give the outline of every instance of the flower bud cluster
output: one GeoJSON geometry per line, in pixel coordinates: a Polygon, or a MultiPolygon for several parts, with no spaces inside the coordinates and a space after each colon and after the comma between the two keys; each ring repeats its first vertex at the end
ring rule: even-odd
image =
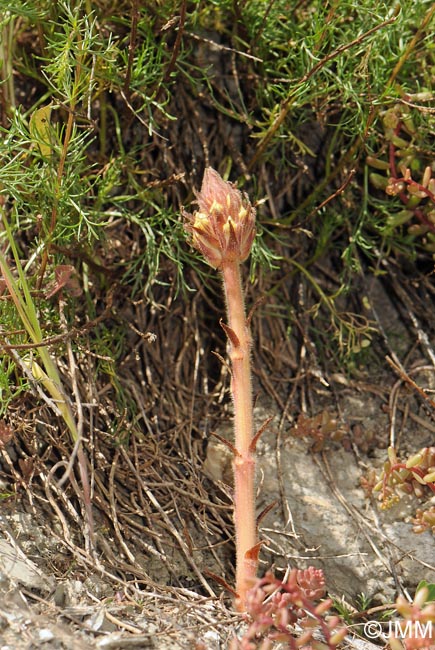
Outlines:
{"type": "Polygon", "coordinates": [[[190,234],[193,246],[201,252],[208,264],[219,270],[225,262],[243,262],[249,256],[255,235],[255,210],[252,206],[246,194],[242,194],[232,183],[224,181],[214,169],[208,167],[205,171],[201,189],[197,196],[198,210],[192,214],[184,212],[186,220],[185,229],[190,234]]]}

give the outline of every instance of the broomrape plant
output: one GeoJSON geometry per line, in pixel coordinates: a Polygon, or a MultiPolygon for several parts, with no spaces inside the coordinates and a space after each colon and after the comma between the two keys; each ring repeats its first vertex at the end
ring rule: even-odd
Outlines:
{"type": "Polygon", "coordinates": [[[246,606],[246,594],[256,573],[260,545],[257,536],[254,498],[255,480],[255,448],[262,429],[254,436],[250,357],[251,339],[249,328],[249,321],[246,317],[241,280],[240,264],[249,256],[255,233],[255,211],[248,198],[235,188],[233,184],[224,181],[214,169],[206,168],[201,189],[197,197],[199,210],[192,214],[185,213],[187,231],[191,236],[192,243],[202,254],[209,265],[219,270],[222,276],[227,308],[228,324],[220,321],[229,341],[232,372],[232,393],[234,404],[234,426],[235,442],[229,446],[234,456],[234,512],[236,535],[236,588],[238,609],[244,610],[246,606]]]}
{"type": "Polygon", "coordinates": [[[256,232],[255,223],[255,211],[246,194],[242,194],[232,183],[224,181],[214,169],[206,168],[201,189],[197,196],[198,210],[192,214],[184,212],[186,230],[190,235],[192,244],[200,251],[209,265],[221,272],[226,300],[228,323],[220,322],[229,341],[232,376],[232,394],[234,405],[234,444],[224,441],[233,453],[234,487],[234,515],[236,538],[236,608],[245,614],[248,626],[242,639],[233,638],[230,650],[267,650],[276,642],[284,642],[293,650],[303,646],[315,650],[333,650],[344,638],[346,629],[338,617],[332,617],[327,623],[323,618],[333,602],[327,599],[316,605],[314,601],[325,595],[325,583],[323,572],[312,567],[304,571],[293,570],[287,580],[282,582],[269,573],[261,580],[256,579],[259,551],[262,543],[258,540],[255,506],[255,457],[256,445],[269,420],[254,433],[250,353],[251,349],[250,316],[246,317],[242,287],[240,264],[248,258],[256,232]],[[312,639],[313,629],[318,625],[326,641],[318,643],[312,639]],[[294,625],[299,622],[304,632],[296,639],[294,625]]]}

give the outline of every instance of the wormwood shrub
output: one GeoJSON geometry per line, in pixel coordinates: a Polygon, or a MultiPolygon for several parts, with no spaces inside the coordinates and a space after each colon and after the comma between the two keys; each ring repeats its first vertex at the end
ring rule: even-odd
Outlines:
{"type": "MultiPolygon", "coordinates": [[[[115,17],[127,30],[114,33],[104,24],[111,19],[102,5],[91,9],[83,2],[38,3],[24,2],[4,7],[1,44],[3,64],[1,70],[2,137],[0,143],[0,186],[3,219],[8,221],[2,236],[16,241],[28,288],[33,293],[45,338],[60,334],[59,310],[53,296],[60,291],[67,300],[65,315],[70,328],[80,310],[76,301],[78,288],[65,281],[60,287],[57,276],[67,262],[73,263],[71,275],[82,288],[90,317],[94,316],[94,288],[105,293],[112,263],[116,265],[118,278],[133,278],[138,288],[150,287],[158,276],[162,254],[175,260],[175,268],[181,268],[184,252],[180,242],[178,254],[176,240],[177,218],[163,203],[157,182],[150,189],[141,185],[142,171],[136,142],[130,143],[126,152],[119,110],[109,100],[116,92],[125,97],[126,109],[133,117],[147,112],[147,132],[154,133],[154,109],[165,115],[163,104],[157,101],[155,87],[161,88],[166,66],[162,58],[163,44],[153,40],[152,24],[145,18],[137,22],[138,38],[134,58],[127,58],[128,21],[115,17]],[[109,230],[122,218],[140,231],[144,243],[140,252],[127,261],[117,260],[109,230]],[[134,92],[135,109],[127,99],[134,92]]],[[[28,341],[22,332],[22,318],[5,294],[1,303],[3,324],[10,345],[22,345],[28,341]]],[[[13,380],[14,362],[7,353],[1,357],[1,415],[18,389],[13,380]]],[[[107,345],[96,329],[95,352],[107,355],[107,345]]]]}

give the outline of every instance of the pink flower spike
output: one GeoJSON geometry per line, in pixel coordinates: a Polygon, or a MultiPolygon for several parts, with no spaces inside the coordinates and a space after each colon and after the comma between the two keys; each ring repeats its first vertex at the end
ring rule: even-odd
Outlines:
{"type": "Polygon", "coordinates": [[[242,194],[232,183],[224,181],[217,171],[208,166],[204,174],[201,190],[197,195],[199,210],[191,214],[185,212],[186,221],[185,228],[190,235],[192,243],[203,255],[206,261],[214,268],[221,268],[223,262],[243,262],[249,256],[255,235],[255,210],[252,206],[246,194],[242,194]]]}

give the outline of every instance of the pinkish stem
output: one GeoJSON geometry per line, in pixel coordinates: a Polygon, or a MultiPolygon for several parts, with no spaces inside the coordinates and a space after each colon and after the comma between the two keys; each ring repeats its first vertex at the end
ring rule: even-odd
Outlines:
{"type": "Polygon", "coordinates": [[[229,323],[227,332],[231,347],[230,352],[232,367],[232,392],[234,404],[235,451],[234,466],[234,512],[236,539],[236,591],[238,595],[237,606],[240,611],[245,610],[247,590],[251,587],[256,574],[257,564],[257,532],[255,506],[255,451],[252,447],[253,435],[253,408],[250,359],[251,337],[246,319],[239,263],[235,261],[223,263],[221,268],[226,298],[229,323]]]}

